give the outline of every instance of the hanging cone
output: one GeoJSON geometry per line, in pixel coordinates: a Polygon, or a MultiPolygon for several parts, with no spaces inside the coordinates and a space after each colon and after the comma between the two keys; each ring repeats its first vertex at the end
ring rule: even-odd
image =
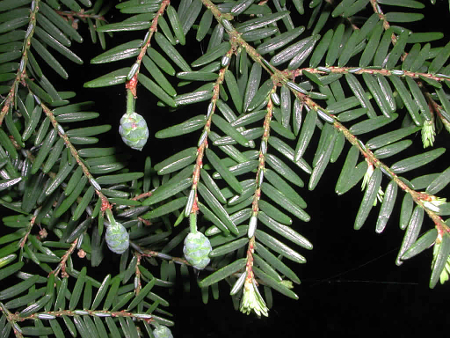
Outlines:
{"type": "Polygon", "coordinates": [[[129,246],[129,235],[125,227],[121,224],[117,222],[113,222],[107,227],[105,235],[105,239],[109,249],[114,253],[121,254],[127,250],[129,246]]]}
{"type": "Polygon", "coordinates": [[[149,131],[145,119],[139,114],[134,112],[130,114],[124,114],[120,121],[119,133],[121,136],[124,143],[133,149],[140,150],[143,148],[146,143],[149,136],[149,131]]]}
{"type": "Polygon", "coordinates": [[[173,338],[173,336],[170,329],[168,327],[161,325],[158,326],[153,332],[155,338],[173,338]]]}
{"type": "Polygon", "coordinates": [[[211,244],[208,239],[204,234],[200,232],[190,233],[185,238],[183,251],[186,259],[194,268],[201,270],[205,268],[210,262],[209,254],[212,250],[211,244]]]}

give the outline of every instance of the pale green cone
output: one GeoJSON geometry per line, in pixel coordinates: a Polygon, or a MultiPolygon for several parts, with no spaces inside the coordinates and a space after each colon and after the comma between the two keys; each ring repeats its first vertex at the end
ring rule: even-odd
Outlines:
{"type": "Polygon", "coordinates": [[[119,132],[121,136],[124,143],[133,149],[140,150],[143,148],[146,143],[149,136],[149,131],[145,119],[139,114],[134,112],[132,113],[123,115],[120,121],[119,132]]]}
{"type": "Polygon", "coordinates": [[[121,254],[127,250],[129,246],[129,235],[126,229],[121,223],[113,222],[107,227],[105,235],[105,239],[108,247],[113,253],[121,254]]]}
{"type": "Polygon", "coordinates": [[[158,327],[153,330],[154,337],[157,338],[173,338],[173,336],[170,329],[168,327],[161,325],[158,326],[158,327]]]}
{"type": "Polygon", "coordinates": [[[190,233],[185,238],[183,251],[186,259],[193,267],[200,270],[204,269],[208,265],[210,261],[209,254],[212,250],[211,244],[208,239],[204,234],[200,232],[190,233]]]}

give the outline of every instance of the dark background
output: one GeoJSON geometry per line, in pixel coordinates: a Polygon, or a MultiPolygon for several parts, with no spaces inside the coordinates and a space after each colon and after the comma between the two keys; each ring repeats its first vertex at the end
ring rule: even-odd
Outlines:
{"type": "MultiPolygon", "coordinates": [[[[309,262],[301,266],[291,264],[303,282],[294,289],[300,300],[294,301],[274,292],[274,306],[269,312],[269,317],[259,319],[254,315],[247,316],[233,309],[228,286],[221,282],[221,297],[217,300],[210,299],[207,305],[202,304],[200,292],[191,284],[191,293],[187,294],[178,289],[169,299],[176,326],[172,330],[175,337],[267,337],[289,337],[305,335],[311,337],[327,337],[340,332],[348,337],[373,337],[382,335],[404,337],[417,333],[428,334],[444,333],[450,316],[444,305],[449,299],[448,285],[442,286],[438,284],[434,291],[428,288],[432,252],[429,250],[398,268],[394,263],[404,232],[398,228],[399,203],[383,234],[376,234],[374,228],[379,207],[373,209],[369,219],[360,231],[353,231],[353,223],[363,194],[358,186],[344,196],[337,197],[333,190],[345,156],[345,150],[338,163],[330,165],[315,191],[309,192],[306,187],[298,191],[308,203],[307,211],[311,216],[311,222],[305,223],[295,220],[292,226],[314,244],[313,251],[299,250],[309,262]]],[[[74,43],[74,51],[86,61],[84,66],[72,68],[68,82],[61,82],[59,88],[78,86],[80,93],[74,101],[94,100],[102,121],[112,124],[114,132],[110,134],[106,146],[121,145],[117,131],[119,118],[125,111],[125,92],[122,85],[103,89],[82,89],[82,83],[115,69],[131,65],[130,59],[120,64],[90,65],[88,60],[102,52],[99,45],[78,46],[74,43]]],[[[148,91],[138,88],[137,111],[147,119],[151,134],[148,143],[142,152],[133,151],[134,165],[142,171],[145,156],[150,155],[153,163],[157,163],[188,144],[195,144],[200,133],[194,133],[194,138],[180,138],[161,140],[154,138],[155,132],[169,125],[186,120],[194,113],[206,111],[206,104],[200,104],[188,109],[172,112],[158,108],[148,91]]],[[[450,16],[446,1],[440,1],[436,8],[426,5],[433,10],[433,16],[417,25],[419,30],[445,30],[450,16]]],[[[186,46],[178,48],[189,61],[195,60],[205,49],[205,44],[190,39],[186,46]]],[[[107,38],[107,48],[114,46],[119,41],[131,40],[132,33],[115,33],[113,39],[107,38]]],[[[444,154],[437,164],[428,166],[428,172],[443,171],[448,165],[448,155],[444,154]]],[[[422,149],[420,135],[416,135],[413,146],[418,152],[422,149]]],[[[442,133],[440,145],[448,144],[448,135],[442,133]]],[[[79,25],[85,39],[90,39],[84,25],[79,25]]],[[[432,223],[428,218],[423,226],[423,231],[432,227],[432,223]]],[[[306,155],[309,161],[314,154],[314,150],[309,150],[306,155]]],[[[118,21],[119,14],[114,14],[109,20],[118,21]]],[[[420,176],[417,170],[412,176],[404,175],[409,178],[420,176]]],[[[146,33],[142,31],[137,34],[140,39],[146,33]]],[[[307,175],[301,174],[302,180],[308,181],[307,175]]],[[[73,66],[68,62],[62,62],[69,68],[73,66]]],[[[450,196],[447,189],[443,196],[450,196]]],[[[399,192],[399,202],[403,194],[399,192]]]]}

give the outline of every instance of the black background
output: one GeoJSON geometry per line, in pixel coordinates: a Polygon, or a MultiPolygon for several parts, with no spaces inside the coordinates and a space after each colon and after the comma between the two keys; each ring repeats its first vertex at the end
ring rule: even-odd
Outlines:
{"type": "MultiPolygon", "coordinates": [[[[296,336],[327,337],[340,332],[348,337],[374,337],[382,335],[404,337],[417,333],[427,334],[444,333],[449,316],[445,303],[449,301],[448,285],[442,286],[438,284],[434,291],[428,288],[432,254],[429,250],[399,267],[395,266],[395,259],[404,234],[398,227],[398,203],[384,233],[376,234],[374,230],[378,208],[374,208],[369,219],[360,231],[353,231],[353,223],[363,194],[358,186],[344,196],[337,197],[333,189],[345,156],[341,155],[339,162],[330,165],[315,191],[309,192],[306,187],[298,191],[308,203],[307,211],[312,219],[308,224],[295,220],[293,227],[315,244],[313,251],[299,250],[309,262],[301,266],[291,264],[303,282],[294,289],[300,300],[294,301],[274,292],[274,306],[269,312],[269,317],[259,319],[253,315],[248,316],[234,310],[227,285],[221,285],[221,296],[218,301],[211,298],[206,306],[202,303],[200,293],[193,282],[191,293],[185,294],[178,288],[169,299],[176,326],[171,329],[175,337],[269,337],[292,337],[296,336]]],[[[58,89],[78,87],[79,91],[76,101],[94,100],[102,121],[113,125],[113,132],[103,145],[109,146],[122,145],[117,131],[119,118],[125,111],[125,92],[122,85],[103,89],[83,89],[82,83],[115,69],[131,65],[130,59],[120,64],[90,65],[88,60],[102,52],[99,45],[78,46],[75,42],[73,50],[86,61],[83,66],[72,68],[69,80],[58,84],[58,89]]],[[[141,170],[145,156],[150,155],[153,163],[157,163],[178,150],[196,143],[199,133],[192,138],[161,140],[154,138],[154,133],[166,126],[185,120],[201,111],[206,111],[206,104],[200,104],[192,108],[171,112],[158,108],[153,97],[144,89],[138,89],[137,111],[147,119],[151,134],[148,143],[142,152],[133,151],[134,165],[141,170]]],[[[441,1],[436,9],[428,4],[434,14],[416,26],[418,30],[445,30],[450,17],[446,1],[441,1]]],[[[195,60],[205,49],[205,44],[195,42],[195,32],[191,32],[187,45],[178,49],[190,61],[195,60]]],[[[448,154],[444,154],[438,163],[427,167],[428,172],[443,171],[448,165],[448,154]]],[[[113,38],[107,38],[107,48],[116,45],[116,41],[130,40],[131,33],[115,33],[113,38]]],[[[418,152],[422,149],[420,135],[416,135],[413,146],[418,152]]],[[[448,136],[443,133],[440,137],[440,145],[448,144],[448,136]]],[[[80,30],[85,39],[90,39],[86,29],[81,23],[80,30]]],[[[433,226],[429,219],[424,222],[423,231],[433,226]]],[[[314,149],[306,153],[307,160],[313,159],[314,149]]],[[[101,266],[97,273],[108,272],[108,266],[101,266]]],[[[118,20],[119,14],[107,18],[112,22],[118,20]]],[[[136,35],[141,39],[146,31],[142,31],[136,35]]],[[[69,68],[73,66],[68,62],[62,62],[69,68]]],[[[307,175],[299,174],[307,182],[307,175]]],[[[415,171],[411,177],[420,176],[415,171]]]]}

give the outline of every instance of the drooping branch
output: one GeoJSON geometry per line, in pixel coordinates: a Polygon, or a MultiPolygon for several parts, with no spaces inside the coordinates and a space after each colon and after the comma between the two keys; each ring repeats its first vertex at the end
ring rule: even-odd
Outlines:
{"type": "Polygon", "coordinates": [[[414,202],[425,210],[428,215],[433,221],[435,225],[438,229],[445,229],[445,231],[450,232],[450,227],[448,227],[440,216],[435,212],[427,207],[424,203],[432,201],[433,197],[425,193],[419,192],[411,188],[395,174],[389,166],[385,164],[376,157],[371,150],[366,148],[363,143],[344,126],[339,122],[335,120],[334,125],[339,131],[343,133],[347,140],[353,145],[357,147],[366,160],[376,168],[380,168],[382,172],[397,184],[403,191],[411,196],[414,202]]]}
{"type": "MultiPolygon", "coordinates": [[[[265,167],[265,158],[267,151],[270,132],[270,124],[273,112],[273,104],[270,97],[267,106],[267,113],[264,120],[264,132],[262,138],[258,158],[259,156],[259,163],[256,175],[256,189],[253,196],[252,207],[252,214],[250,220],[248,232],[249,241],[247,249],[246,257],[245,280],[243,284],[244,292],[244,299],[246,294],[253,293],[258,299],[259,291],[255,290],[256,280],[253,270],[255,243],[256,239],[255,235],[259,210],[259,201],[261,197],[261,187],[263,183],[265,167]]],[[[248,311],[252,309],[257,313],[260,311],[267,316],[267,310],[260,299],[260,301],[256,303],[260,305],[253,304],[254,306],[250,306],[244,310],[240,311],[248,311]]]]}
{"type": "MultiPolygon", "coordinates": [[[[205,150],[208,146],[208,137],[211,130],[212,118],[217,106],[216,105],[219,98],[220,87],[223,83],[225,76],[229,64],[225,65],[227,66],[221,68],[217,79],[214,84],[213,91],[213,95],[211,99],[210,103],[207,109],[206,122],[200,137],[198,145],[197,155],[196,162],[193,173],[193,177],[191,190],[193,195],[192,205],[187,205],[186,210],[187,213],[196,213],[198,210],[198,196],[197,187],[200,180],[200,172],[203,165],[203,161],[205,150]]],[[[235,49],[233,46],[225,55],[225,56],[230,59],[235,49]]]]}
{"type": "MultiPolygon", "coordinates": [[[[351,144],[356,146],[369,163],[378,169],[378,167],[403,190],[412,196],[414,202],[424,208],[437,227],[450,231],[450,229],[435,212],[425,207],[424,202],[431,198],[429,195],[415,191],[407,186],[387,165],[382,162],[368,149],[364,146],[363,142],[354,135],[341,123],[335,117],[309,97],[307,92],[291,81],[295,81],[295,77],[301,75],[303,70],[311,73],[322,74],[336,73],[343,74],[347,73],[360,74],[366,73],[371,74],[378,74],[384,76],[407,76],[416,79],[423,77],[442,82],[450,80],[450,77],[442,74],[432,74],[399,70],[375,69],[369,69],[357,67],[328,67],[308,68],[291,71],[282,71],[270,64],[251,46],[246,42],[228,20],[212,2],[208,0],[202,0],[203,4],[211,11],[218,22],[224,26],[230,37],[230,41],[233,41],[245,49],[250,57],[271,75],[275,85],[287,86],[296,97],[310,108],[318,112],[322,119],[332,124],[339,131],[343,133],[345,137],[351,144]]],[[[381,16],[385,29],[389,29],[389,23],[385,20],[384,15],[375,0],[370,0],[376,13],[381,16]]],[[[393,35],[393,43],[395,44],[397,38],[393,35]]]]}

